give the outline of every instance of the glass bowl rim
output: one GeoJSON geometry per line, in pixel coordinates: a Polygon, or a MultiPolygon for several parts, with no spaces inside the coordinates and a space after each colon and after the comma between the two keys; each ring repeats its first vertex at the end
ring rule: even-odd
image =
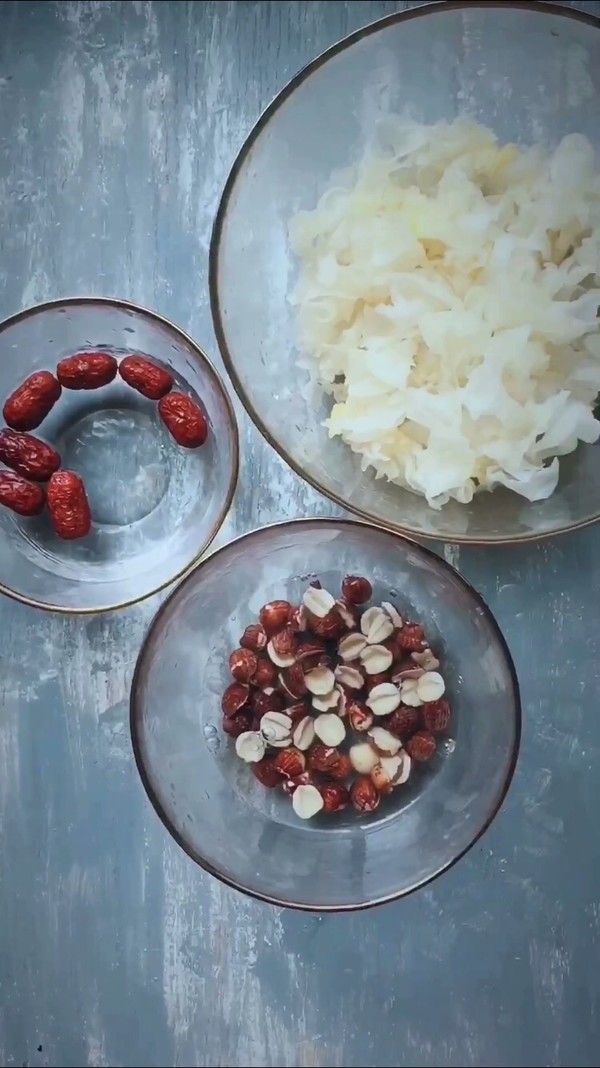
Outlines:
{"type": "Polygon", "coordinates": [[[600,502],[596,514],[568,523],[563,523],[544,531],[506,536],[472,537],[467,534],[458,534],[446,537],[377,516],[352,503],[309,473],[277,439],[268,428],[246,392],[228,344],[219,294],[219,262],[222,240],[231,197],[246,160],[260,134],[286,101],[309,77],[330,60],[362,40],[390,26],[444,12],[477,9],[506,9],[570,19],[600,31],[600,16],[542,0],[439,0],[410,9],[390,13],[357,29],[334,43],[301,68],[276,94],[262,112],[239,149],[225,182],[212,227],[209,249],[209,298],[214,331],[225,368],[237,395],[252,422],[266,441],[295,473],[321,494],[365,521],[383,527],[393,533],[430,541],[441,541],[474,546],[515,545],[542,541],[592,525],[600,520],[600,502]]]}
{"type": "Polygon", "coordinates": [[[174,322],[161,314],[142,305],[125,299],[105,296],[80,295],[53,299],[29,306],[5,318],[0,321],[0,334],[17,323],[35,315],[63,307],[97,306],[134,312],[171,331],[189,346],[192,355],[207,372],[222,398],[228,417],[227,424],[232,446],[232,460],[227,488],[218,516],[202,545],[189,563],[170,578],[137,597],[113,604],[96,607],[77,608],[41,601],[18,592],[0,582],[0,594],[33,608],[68,616],[85,616],[105,613],[131,607],[144,601],[184,578],[187,573],[193,570],[220,530],[229,510],[238,481],[240,449],[238,425],[232,400],[221,376],[205,351],[193,338],[174,322]]]}
{"type": "Polygon", "coordinates": [[[404,898],[431,883],[461,860],[488,830],[503,805],[513,779],[519,755],[522,730],[522,705],[519,682],[513,658],[503,633],[493,613],[482,596],[458,570],[431,549],[382,525],[346,517],[312,516],[273,522],[238,535],[203,558],[178,584],[159,607],[148,627],[141,644],[131,682],[129,709],[129,722],[132,747],[137,770],[148,799],[164,827],[187,856],[206,872],[224,884],[254,899],[279,907],[314,913],[335,913],[360,911],[404,898]],[[464,848],[430,874],[407,888],[354,904],[330,905],[308,904],[285,899],[251,888],[235,878],[224,873],[201,853],[192,847],[174,825],[166,811],[146,769],[143,751],[141,724],[142,716],[138,694],[140,677],[149,645],[155,630],[174,599],[191,580],[218,556],[243,543],[260,537],[271,530],[302,526],[312,524],[325,527],[335,524],[368,532],[374,529],[388,537],[409,546],[444,572],[450,572],[470,596],[487,621],[506,663],[511,685],[511,705],[514,722],[514,736],[504,779],[485,817],[477,826],[472,838],[464,848]]]}

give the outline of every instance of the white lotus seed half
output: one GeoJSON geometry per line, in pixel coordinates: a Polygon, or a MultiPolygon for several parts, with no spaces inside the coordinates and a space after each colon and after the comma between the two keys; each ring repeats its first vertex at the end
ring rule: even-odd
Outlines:
{"type": "Polygon", "coordinates": [[[257,762],[261,760],[265,753],[266,745],[264,740],[259,732],[251,731],[247,731],[240,734],[237,738],[235,744],[236,753],[244,762],[257,762]]]}
{"type": "Polygon", "coordinates": [[[327,590],[320,588],[316,588],[311,586],[305,592],[303,596],[303,602],[307,610],[314,616],[320,618],[324,618],[335,605],[335,599],[327,590]]]}

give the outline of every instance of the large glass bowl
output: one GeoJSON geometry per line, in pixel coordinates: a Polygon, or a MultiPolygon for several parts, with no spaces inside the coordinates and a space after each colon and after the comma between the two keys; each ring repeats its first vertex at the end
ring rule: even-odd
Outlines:
{"type": "Polygon", "coordinates": [[[119,378],[98,390],[78,391],[63,389],[61,397],[38,429],[32,431],[59,449],[63,468],[73,470],[84,479],[93,521],[91,533],[78,541],[62,541],[53,531],[46,511],[38,518],[22,518],[0,506],[0,590],[31,605],[64,612],[85,613],[117,608],[143,599],[182,575],[197,559],[216,535],[231,502],[238,471],[238,435],[234,411],[220,378],[203,351],[175,325],[156,314],[124,301],[98,298],[74,298],[50,302],[19,313],[0,324],[0,408],[6,398],[29,374],[44,369],[53,371],[61,358],[85,349],[110,350],[118,359],[129,353],[145,354],[167,365],[175,377],[175,387],[202,400],[210,425],[208,440],[200,449],[183,449],[175,443],[159,418],[156,403],[141,396],[119,378]]]}
{"type": "Polygon", "coordinates": [[[131,730],[137,766],[154,807],[171,834],[197,863],[232,886],[273,903],[313,910],[348,910],[386,901],[410,892],[449,867],[475,842],[497,813],[514,771],[520,736],[520,701],[514,666],[500,630],[481,598],[452,567],[428,550],[387,531],[351,520],[311,519],[278,524],[244,535],[211,555],[187,576],[161,607],[145,639],[134,674],[131,701],[131,730]],[[298,820],[285,793],[264,788],[235,754],[233,742],[221,732],[221,695],[230,681],[228,657],[265,602],[283,597],[297,603],[311,578],[318,576],[326,587],[337,590],[345,573],[364,574],[373,582],[375,602],[391,598],[406,615],[424,622],[434,646],[442,651],[445,677],[454,712],[451,734],[419,781],[399,789],[368,818],[351,811],[306,822],[298,820]]]}
{"type": "Polygon", "coordinates": [[[480,495],[469,507],[452,503],[438,511],[432,510],[423,499],[361,471],[358,457],[340,440],[330,441],[322,424],[330,407],[315,390],[307,390],[307,377],[297,364],[294,310],[287,301],[297,270],[287,242],[288,221],[300,209],[313,207],[330,184],[331,173],[358,160],[378,115],[410,109],[416,119],[432,122],[468,113],[492,128],[501,140],[554,144],[566,134],[578,131],[600,146],[600,19],[544,3],[442,3],[394,14],[356,32],[320,56],[296,75],[265,111],[242,148],[226,184],[213,231],[210,278],[212,310],[218,341],[231,379],[248,412],[265,437],[300,475],[342,506],[395,530],[452,541],[497,542],[526,540],[578,527],[597,519],[600,513],[600,467],[598,446],[580,446],[574,454],[562,460],[560,484],[550,499],[532,504],[504,489],[480,495]]]}

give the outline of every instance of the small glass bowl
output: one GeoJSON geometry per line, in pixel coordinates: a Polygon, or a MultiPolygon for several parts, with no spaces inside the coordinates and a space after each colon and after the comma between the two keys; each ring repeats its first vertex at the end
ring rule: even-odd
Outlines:
{"type": "Polygon", "coordinates": [[[31,373],[44,369],[54,371],[59,359],[85,349],[110,350],[117,358],[134,353],[147,355],[167,365],[175,377],[175,387],[200,398],[211,426],[208,440],[200,449],[183,449],[176,444],[158,417],[157,406],[117,378],[107,386],[89,391],[64,390],[53,409],[34,434],[53,444],[61,454],[63,468],[77,471],[86,485],[93,521],[91,534],[77,541],[63,541],[54,534],[46,511],[38,518],[24,518],[0,507],[0,591],[31,605],[62,612],[89,613],[127,606],[149,596],[182,575],[197,560],[215,536],[229,508],[237,480],[239,447],[236,419],[224,385],[204,352],[183,331],[157,314],[124,301],[105,298],[67,298],[30,308],[0,323],[0,404],[31,373]]]}
{"type": "Polygon", "coordinates": [[[287,237],[290,220],[300,209],[312,209],[332,183],[332,174],[358,162],[380,118],[409,109],[413,118],[430,123],[466,114],[491,127],[502,142],[555,144],[565,135],[578,131],[600,149],[600,19],[573,9],[545,3],[467,3],[430,3],[392,14],[353,33],[302,68],[269,105],[244,143],[229,175],[215,221],[210,252],[210,297],[216,336],[231,381],[257,428],[293,469],[324,494],[361,517],[419,538],[479,544],[527,541],[583,526],[600,518],[600,443],[584,445],[560,460],[560,481],[551,498],[532,503],[504,488],[476,495],[469,506],[451,502],[438,511],[431,508],[425,499],[361,469],[360,457],[339,439],[330,439],[324,425],[332,404],[310,380],[298,360],[296,310],[289,301],[299,269],[287,237]]]}
{"type": "Polygon", "coordinates": [[[193,860],[229,885],[275,904],[312,910],[350,910],[384,902],[409,893],[449,867],[478,839],[497,813],[513,775],[519,744],[521,719],[519,689],[511,656],[494,618],[477,593],[449,564],[428,550],[384,530],[352,520],[312,519],[281,523],[246,534],[212,554],[187,576],[161,607],[150,628],[138,658],[132,686],[130,721],[135,758],[146,790],[164,825],[193,860]],[[403,613],[424,623],[435,648],[441,651],[445,678],[454,713],[450,736],[441,742],[433,761],[366,818],[352,810],[303,822],[297,818],[284,791],[266,789],[236,755],[233,741],[221,733],[221,695],[230,681],[228,658],[246,626],[257,619],[262,604],[282,597],[296,603],[315,576],[333,591],[346,573],[364,574],[374,583],[374,601],[392,599],[403,613]]]}

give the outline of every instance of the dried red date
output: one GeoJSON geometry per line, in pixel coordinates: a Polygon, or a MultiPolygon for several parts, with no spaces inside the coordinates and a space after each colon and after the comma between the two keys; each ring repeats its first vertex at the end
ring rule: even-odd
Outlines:
{"type": "Polygon", "coordinates": [[[264,659],[258,660],[256,669],[251,679],[253,685],[260,689],[268,687],[274,687],[277,680],[277,670],[275,666],[271,661],[264,659]]]}
{"type": "Polygon", "coordinates": [[[60,396],[62,387],[52,373],[45,371],[32,373],[8,398],[3,406],[3,414],[5,421],[11,429],[22,431],[28,431],[37,428],[50,411],[60,396]]]}
{"type": "Polygon", "coordinates": [[[313,667],[317,666],[321,658],[327,656],[327,647],[325,642],[320,639],[309,639],[302,642],[298,647],[295,654],[297,662],[302,664],[305,669],[308,670],[313,667]]]}
{"type": "Polygon", "coordinates": [[[282,671],[280,678],[280,682],[283,690],[294,700],[303,697],[307,690],[303,668],[299,663],[296,663],[289,668],[282,671]]]}
{"type": "Polygon", "coordinates": [[[248,686],[235,681],[227,687],[222,696],[221,705],[224,717],[229,718],[233,717],[247,705],[250,691],[248,686]]]}
{"type": "Polygon", "coordinates": [[[377,809],[380,802],[381,797],[370,778],[366,776],[362,776],[354,781],[350,789],[350,799],[353,806],[357,811],[364,812],[371,812],[377,809]]]}
{"type": "Polygon", "coordinates": [[[240,640],[240,646],[255,652],[258,652],[266,648],[268,640],[267,634],[261,624],[252,624],[246,628],[240,640]]]}
{"type": "Polygon", "coordinates": [[[275,759],[275,766],[279,773],[289,779],[294,779],[303,774],[306,768],[306,758],[304,754],[294,747],[291,747],[280,750],[275,759]]]}
{"type": "Polygon", "coordinates": [[[404,626],[398,633],[396,637],[397,644],[400,650],[410,651],[409,652],[422,650],[425,646],[425,636],[424,629],[420,624],[408,622],[404,626]]]}
{"type": "Polygon", "coordinates": [[[318,637],[327,640],[338,640],[347,629],[336,608],[329,611],[325,617],[317,617],[309,614],[308,624],[312,632],[318,637]]]}
{"type": "Polygon", "coordinates": [[[326,775],[335,780],[342,781],[346,780],[353,772],[353,767],[348,754],[341,753],[337,762],[331,764],[326,770],[326,775]]]}
{"type": "Polygon", "coordinates": [[[38,482],[45,482],[60,466],[61,460],[59,454],[52,446],[29,434],[4,428],[0,433],[0,460],[20,475],[38,482]]]}
{"type": "Polygon", "coordinates": [[[252,729],[252,716],[250,712],[241,710],[234,715],[230,716],[224,716],[222,724],[224,733],[233,738],[237,738],[241,734],[252,729]]]}
{"type": "Polygon", "coordinates": [[[45,498],[44,490],[38,485],[29,481],[15,473],[7,471],[0,471],[0,503],[20,515],[25,516],[32,516],[39,515],[43,510],[45,498]]]}
{"type": "Polygon", "coordinates": [[[231,673],[236,680],[242,683],[247,683],[252,679],[255,674],[258,664],[257,658],[255,654],[249,650],[239,649],[233,652],[229,658],[229,666],[231,673]]]}
{"type": "Polygon", "coordinates": [[[267,635],[272,636],[288,623],[292,607],[288,601],[280,600],[275,600],[264,605],[261,609],[259,615],[260,623],[267,635]]]}
{"type": "Polygon", "coordinates": [[[146,357],[132,355],[124,358],[119,365],[119,373],[122,379],[146,398],[157,401],[169,393],[172,388],[174,381],[173,375],[167,370],[146,357]]]}
{"type": "Polygon", "coordinates": [[[102,387],[114,380],[117,372],[117,360],[111,354],[104,352],[87,352],[73,355],[65,358],[58,363],[56,371],[58,380],[63,387],[72,390],[90,390],[102,387]]]}
{"type": "Polygon", "coordinates": [[[80,477],[72,471],[60,471],[54,472],[50,479],[47,491],[47,501],[50,518],[55,533],[62,539],[71,540],[84,537],[91,531],[91,516],[87,497],[84,485],[80,477]]]}
{"type": "Polygon", "coordinates": [[[352,774],[352,765],[347,755],[342,753],[336,748],[317,743],[308,751],[308,766],[313,771],[324,773],[329,777],[340,781],[352,774]]]}
{"type": "Polygon", "coordinates": [[[373,592],[371,583],[364,577],[353,575],[347,575],[342,582],[342,594],[348,602],[354,605],[363,604],[371,598],[373,592]]]}
{"type": "Polygon", "coordinates": [[[271,640],[272,646],[277,656],[282,657],[294,656],[298,644],[296,634],[290,627],[286,627],[274,634],[271,640]]]}
{"type": "Polygon", "coordinates": [[[391,733],[400,739],[404,740],[416,731],[419,725],[420,716],[418,708],[401,706],[387,718],[384,725],[391,733]]]}
{"type": "Polygon", "coordinates": [[[252,708],[256,715],[260,718],[269,712],[280,712],[283,708],[283,700],[280,694],[276,691],[271,692],[261,691],[256,691],[252,696],[252,708]]]}
{"type": "Polygon", "coordinates": [[[171,392],[159,400],[158,409],[161,419],[174,439],[180,446],[188,448],[196,448],[205,443],[208,433],[208,423],[206,417],[198,404],[189,397],[179,392],[171,392]]]}
{"type": "Polygon", "coordinates": [[[323,809],[324,813],[331,813],[342,809],[346,807],[350,799],[348,791],[341,783],[324,784],[319,789],[324,802],[323,809]]]}
{"type": "Polygon", "coordinates": [[[251,764],[251,769],[253,774],[261,784],[269,788],[275,788],[282,785],[282,777],[276,766],[276,758],[272,756],[267,756],[259,761],[251,764]]]}
{"type": "Polygon", "coordinates": [[[446,731],[449,725],[451,716],[450,707],[447,700],[442,699],[425,704],[422,709],[423,721],[426,728],[433,733],[440,733],[446,731]]]}
{"type": "Polygon", "coordinates": [[[412,759],[421,762],[426,762],[432,757],[436,750],[436,741],[433,735],[427,731],[418,731],[406,742],[406,749],[412,759]]]}

